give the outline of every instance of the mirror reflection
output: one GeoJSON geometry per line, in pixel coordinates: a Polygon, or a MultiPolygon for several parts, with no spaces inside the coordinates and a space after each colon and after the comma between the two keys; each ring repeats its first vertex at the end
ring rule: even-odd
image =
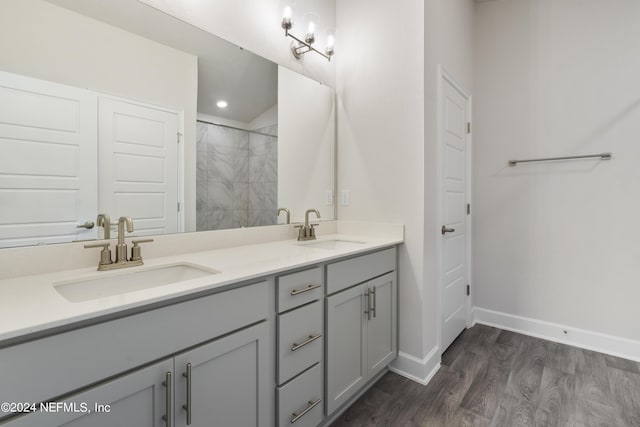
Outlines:
{"type": "Polygon", "coordinates": [[[109,217],[114,224],[121,215],[133,217],[136,236],[277,224],[285,221],[285,215],[277,216],[278,208],[290,208],[292,221],[300,220],[307,208],[319,208],[323,220],[333,219],[335,126],[333,90],[135,0],[4,0],[0,5],[0,160],[0,248],[102,238],[106,230],[95,222],[100,213],[109,217]]]}

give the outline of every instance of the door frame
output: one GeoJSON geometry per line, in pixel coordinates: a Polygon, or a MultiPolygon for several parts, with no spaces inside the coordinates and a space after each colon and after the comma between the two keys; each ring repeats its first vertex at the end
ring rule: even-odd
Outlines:
{"type": "MultiPolygon", "coordinates": [[[[129,98],[118,96],[96,91],[98,98],[98,110],[99,108],[99,98],[101,97],[137,105],[146,108],[150,108],[178,115],[178,123],[177,127],[178,133],[177,137],[180,141],[177,141],[177,187],[177,198],[180,205],[180,209],[177,213],[178,224],[177,229],[177,233],[181,233],[186,231],[185,199],[185,175],[186,171],[185,158],[185,115],[184,110],[180,110],[173,108],[129,98]]],[[[99,180],[99,170],[98,172],[98,182],[99,180]]]]}
{"type": "MultiPolygon", "coordinates": [[[[442,64],[438,64],[437,79],[437,187],[438,199],[437,220],[437,228],[443,224],[443,217],[444,195],[442,178],[444,155],[443,151],[444,133],[444,128],[443,124],[444,114],[442,107],[444,99],[444,85],[445,81],[452,85],[467,101],[467,106],[469,113],[468,122],[472,124],[472,96],[442,64]]],[[[472,198],[472,140],[473,132],[466,135],[466,203],[471,205],[471,213],[465,216],[466,237],[466,246],[465,250],[466,262],[465,278],[472,291],[470,295],[465,298],[465,315],[467,328],[473,325],[471,300],[473,296],[472,269],[472,220],[473,211],[472,198]]],[[[442,267],[443,259],[442,254],[443,244],[441,236],[437,231],[437,281],[438,285],[437,296],[437,344],[441,355],[446,349],[442,349],[442,329],[443,325],[442,316],[443,293],[442,288],[442,267]]]]}

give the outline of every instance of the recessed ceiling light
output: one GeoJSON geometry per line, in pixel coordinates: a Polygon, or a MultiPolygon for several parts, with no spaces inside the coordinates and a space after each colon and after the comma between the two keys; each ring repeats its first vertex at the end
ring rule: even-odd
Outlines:
{"type": "Polygon", "coordinates": [[[216,104],[218,108],[226,108],[228,105],[227,101],[222,100],[218,101],[217,104],[216,104]]]}

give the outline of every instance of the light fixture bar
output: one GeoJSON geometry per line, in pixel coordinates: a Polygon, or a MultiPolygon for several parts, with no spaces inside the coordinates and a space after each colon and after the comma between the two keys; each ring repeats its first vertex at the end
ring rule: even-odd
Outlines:
{"type": "Polygon", "coordinates": [[[331,55],[328,55],[316,49],[312,45],[290,33],[288,28],[285,27],[285,36],[291,37],[293,39],[300,45],[298,46],[292,46],[291,50],[294,55],[297,59],[301,58],[303,54],[313,51],[326,58],[330,63],[331,59],[331,55]],[[305,48],[307,50],[301,50],[305,48]]]}

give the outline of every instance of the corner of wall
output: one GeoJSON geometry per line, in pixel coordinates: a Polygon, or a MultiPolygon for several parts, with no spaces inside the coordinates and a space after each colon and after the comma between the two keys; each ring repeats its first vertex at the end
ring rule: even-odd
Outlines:
{"type": "Polygon", "coordinates": [[[441,357],[439,347],[435,346],[422,360],[416,357],[407,353],[400,351],[397,358],[393,361],[389,369],[393,372],[420,384],[427,385],[440,368],[441,357]]]}

